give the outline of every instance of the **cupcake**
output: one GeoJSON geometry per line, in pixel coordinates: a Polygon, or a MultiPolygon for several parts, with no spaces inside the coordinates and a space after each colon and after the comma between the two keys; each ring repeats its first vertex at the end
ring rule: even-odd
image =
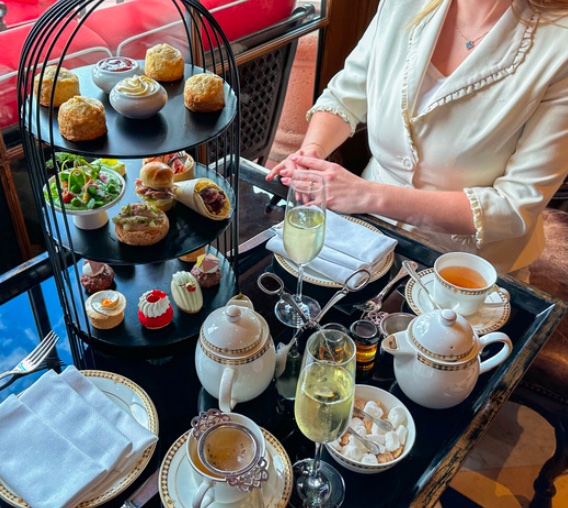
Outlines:
{"type": "Polygon", "coordinates": [[[199,312],[203,305],[203,298],[201,288],[197,281],[191,273],[184,271],[180,271],[173,274],[171,284],[171,291],[174,301],[179,308],[184,312],[192,314],[199,312]]]}
{"type": "Polygon", "coordinates": [[[219,284],[221,277],[221,272],[219,266],[219,259],[212,254],[208,253],[207,254],[199,256],[195,265],[191,270],[191,273],[202,288],[209,288],[219,284]]]}
{"type": "Polygon", "coordinates": [[[109,329],[117,326],[124,320],[124,312],[126,305],[126,299],[124,295],[119,292],[111,290],[99,291],[90,296],[85,303],[86,312],[93,327],[100,329],[109,329]]]}
{"type": "Polygon", "coordinates": [[[140,298],[138,304],[138,317],[142,325],[149,329],[160,329],[170,324],[173,318],[173,309],[166,293],[156,289],[145,292],[140,298]]]}
{"type": "Polygon", "coordinates": [[[114,271],[108,264],[86,260],[83,262],[82,269],[82,273],[80,277],[80,283],[90,295],[91,294],[108,289],[112,286],[114,279],[114,271]]]}

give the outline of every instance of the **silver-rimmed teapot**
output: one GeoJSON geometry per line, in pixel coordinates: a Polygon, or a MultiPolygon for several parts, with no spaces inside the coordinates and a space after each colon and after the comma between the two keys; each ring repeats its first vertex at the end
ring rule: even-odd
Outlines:
{"type": "Polygon", "coordinates": [[[406,330],[387,336],[380,345],[384,351],[394,356],[394,373],[401,390],[416,403],[429,408],[439,409],[452,407],[462,402],[473,390],[480,374],[488,371],[503,362],[512,351],[512,344],[507,335],[501,332],[493,332],[479,338],[466,318],[449,309],[437,309],[421,315],[413,319],[406,330]],[[479,356],[485,346],[499,341],[504,345],[497,353],[482,362],[479,356]]]}
{"type": "Polygon", "coordinates": [[[248,297],[240,295],[229,300],[227,306],[216,309],[205,320],[201,328],[195,355],[195,364],[198,377],[206,392],[219,399],[219,408],[226,413],[230,412],[237,403],[249,401],[260,395],[269,385],[274,375],[276,363],[275,349],[268,325],[263,317],[255,311],[248,297]]]}

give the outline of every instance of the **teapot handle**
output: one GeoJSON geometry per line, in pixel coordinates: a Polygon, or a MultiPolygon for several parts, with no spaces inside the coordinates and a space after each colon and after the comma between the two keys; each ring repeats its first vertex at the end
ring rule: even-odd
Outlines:
{"type": "Polygon", "coordinates": [[[512,343],[508,336],[501,332],[493,332],[478,338],[482,349],[488,344],[496,342],[502,342],[503,346],[499,352],[481,363],[480,366],[480,375],[494,368],[503,362],[510,354],[512,350],[512,343]]]}
{"type": "Polygon", "coordinates": [[[219,396],[219,408],[222,412],[226,413],[230,413],[234,407],[237,402],[231,398],[232,388],[233,383],[236,373],[236,369],[229,367],[225,367],[220,381],[219,396]]]}

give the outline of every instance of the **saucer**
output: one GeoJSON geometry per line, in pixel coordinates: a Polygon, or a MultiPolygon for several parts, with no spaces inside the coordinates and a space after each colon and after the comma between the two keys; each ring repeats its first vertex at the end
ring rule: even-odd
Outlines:
{"type": "MultiPolygon", "coordinates": [[[[506,297],[499,291],[491,293],[488,297],[488,302],[493,303],[503,302],[503,306],[493,307],[483,307],[476,313],[466,317],[472,327],[479,336],[500,329],[507,321],[510,315],[511,309],[510,304],[506,297]]],[[[411,278],[407,284],[405,290],[405,297],[408,304],[417,315],[433,310],[433,306],[420,286],[411,278]]],[[[432,290],[435,276],[433,267],[417,273],[428,290],[432,290]]]]}
{"type": "MultiPolygon", "coordinates": [[[[159,484],[160,497],[164,506],[170,508],[190,508],[192,504],[192,496],[198,486],[194,478],[193,470],[185,455],[185,443],[191,431],[187,431],[172,444],[160,467],[159,484]]],[[[269,478],[262,488],[262,505],[266,508],[286,508],[291,495],[293,484],[292,464],[285,450],[279,441],[271,433],[261,428],[265,439],[267,456],[269,463],[269,478]]],[[[236,503],[223,503],[213,502],[209,507],[214,508],[249,508],[259,504],[258,490],[256,489],[236,503]]]]}
{"type": "MultiPolygon", "coordinates": [[[[342,288],[343,284],[337,282],[315,271],[311,270],[308,263],[304,270],[304,277],[303,281],[319,286],[334,288],[342,288]]],[[[375,268],[369,280],[369,284],[384,276],[390,269],[394,260],[394,252],[390,252],[375,268]]],[[[275,253],[274,258],[281,267],[288,273],[297,278],[298,274],[298,265],[293,261],[275,253]]],[[[383,233],[376,227],[358,218],[347,215],[342,216],[351,221],[366,227],[378,234],[383,235],[383,233]]]]}

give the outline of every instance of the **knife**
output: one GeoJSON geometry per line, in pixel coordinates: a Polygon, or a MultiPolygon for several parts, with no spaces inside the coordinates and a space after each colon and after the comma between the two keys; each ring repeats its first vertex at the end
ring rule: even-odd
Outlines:
{"type": "Polygon", "coordinates": [[[159,469],[157,469],[124,503],[121,508],[141,508],[157,494],[159,490],[159,469]]]}

